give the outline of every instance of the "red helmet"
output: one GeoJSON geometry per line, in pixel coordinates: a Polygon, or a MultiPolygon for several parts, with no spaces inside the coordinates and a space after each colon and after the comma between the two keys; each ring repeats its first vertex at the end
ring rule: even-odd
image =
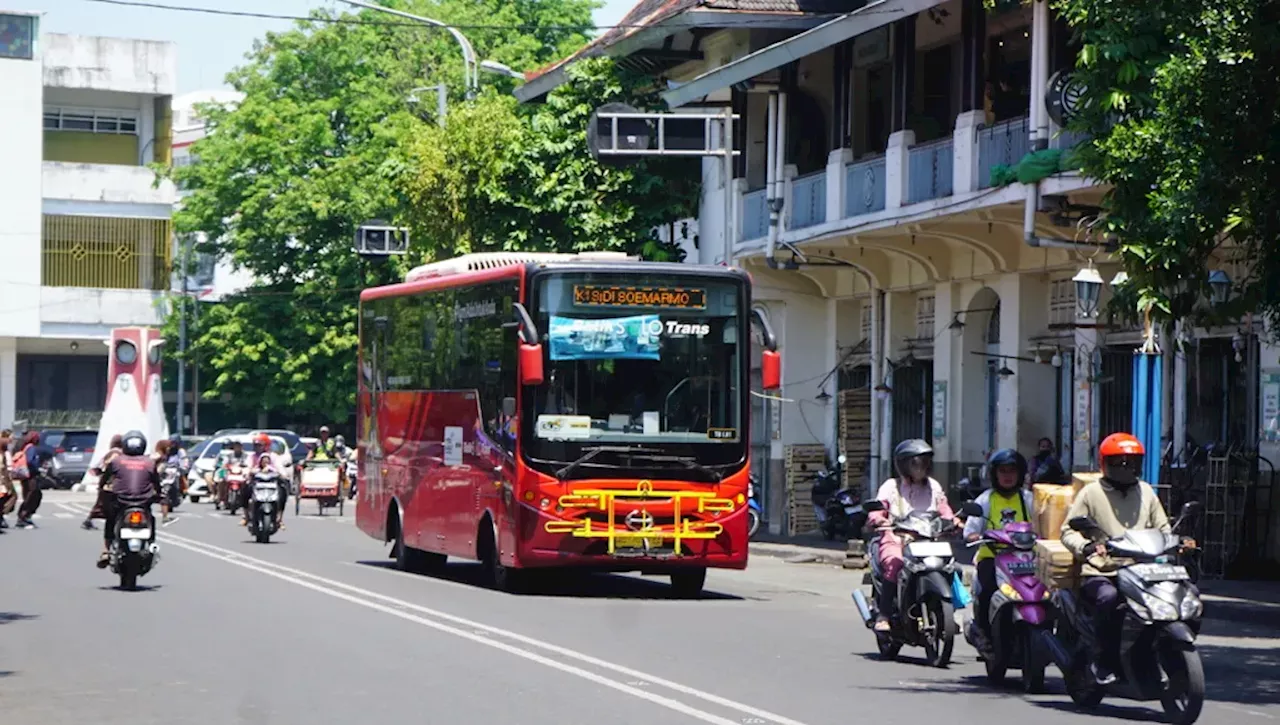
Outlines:
{"type": "Polygon", "coordinates": [[[259,445],[268,450],[271,449],[272,441],[269,435],[262,433],[255,437],[254,440],[255,445],[259,445]]]}
{"type": "Polygon", "coordinates": [[[1126,455],[1145,455],[1145,449],[1142,443],[1133,435],[1126,433],[1114,433],[1102,441],[1100,448],[1100,458],[1104,459],[1111,456],[1126,455]]]}
{"type": "Polygon", "coordinates": [[[1099,449],[1103,476],[1112,485],[1126,488],[1135,484],[1140,480],[1145,454],[1145,447],[1136,437],[1127,433],[1115,433],[1105,438],[1099,449]]]}

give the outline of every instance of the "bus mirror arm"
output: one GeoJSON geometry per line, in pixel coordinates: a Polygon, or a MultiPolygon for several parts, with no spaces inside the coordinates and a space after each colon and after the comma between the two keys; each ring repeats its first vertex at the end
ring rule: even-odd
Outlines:
{"type": "Polygon", "coordinates": [[[521,384],[527,386],[542,385],[544,378],[542,347],[537,329],[529,313],[522,303],[516,302],[513,306],[513,313],[519,325],[519,373],[521,384]]]}
{"type": "Polygon", "coordinates": [[[778,348],[776,336],[763,309],[759,308],[753,308],[753,315],[759,323],[761,330],[765,349],[761,353],[761,380],[763,389],[771,391],[781,389],[781,357],[778,348]]]}

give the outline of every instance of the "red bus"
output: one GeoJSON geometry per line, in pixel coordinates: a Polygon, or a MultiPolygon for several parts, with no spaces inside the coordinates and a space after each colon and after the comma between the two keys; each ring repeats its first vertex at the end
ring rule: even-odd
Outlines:
{"type": "Polygon", "coordinates": [[[752,307],[750,277],[734,268],[636,261],[618,253],[523,254],[474,254],[418,267],[399,284],[364,290],[360,305],[357,526],[369,535],[391,544],[398,567],[419,571],[441,566],[449,556],[481,561],[498,587],[518,591],[534,570],[561,567],[668,575],[679,594],[696,595],[703,587],[708,567],[745,569],[747,561],[751,331],[755,319],[765,342],[761,362],[763,388],[779,387],[780,359],[768,320],[752,307]]]}

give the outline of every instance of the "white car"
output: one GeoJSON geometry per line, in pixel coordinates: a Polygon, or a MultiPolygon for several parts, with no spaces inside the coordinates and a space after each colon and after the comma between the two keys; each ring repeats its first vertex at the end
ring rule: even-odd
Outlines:
{"type": "MultiPolygon", "coordinates": [[[[210,497],[209,483],[222,458],[230,454],[232,442],[239,441],[246,452],[252,452],[254,435],[248,434],[235,434],[222,436],[210,441],[201,454],[192,464],[189,476],[188,497],[192,503],[197,503],[203,498],[210,497]]],[[[282,437],[271,435],[273,453],[283,458],[283,465],[286,480],[292,480],[294,472],[294,464],[286,442],[282,437]]]]}

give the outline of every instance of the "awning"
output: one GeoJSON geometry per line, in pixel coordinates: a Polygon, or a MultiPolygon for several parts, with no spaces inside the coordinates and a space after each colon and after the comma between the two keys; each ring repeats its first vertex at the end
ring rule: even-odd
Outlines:
{"type": "Polygon", "coordinates": [[[812,29],[786,39],[705,73],[691,81],[661,94],[669,108],[677,108],[705,97],[711,93],[747,80],[842,42],[911,16],[935,6],[943,4],[944,0],[874,0],[861,8],[812,29]]]}

